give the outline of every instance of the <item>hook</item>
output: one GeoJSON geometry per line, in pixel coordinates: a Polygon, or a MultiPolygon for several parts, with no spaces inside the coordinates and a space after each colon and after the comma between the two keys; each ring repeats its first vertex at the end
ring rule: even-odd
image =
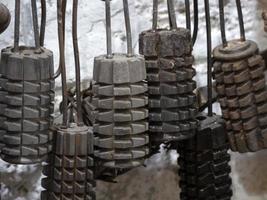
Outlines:
{"type": "Polygon", "coordinates": [[[133,50],[132,39],[131,26],[129,12],[128,0],[123,0],[124,15],[125,19],[126,36],[127,38],[127,55],[130,57],[134,56],[133,55],[133,50]]]}
{"type": "Polygon", "coordinates": [[[67,128],[68,118],[68,99],[67,84],[66,75],[65,56],[64,37],[63,24],[64,26],[63,21],[64,21],[63,16],[65,16],[65,13],[63,13],[64,9],[62,9],[63,4],[61,0],[57,0],[57,11],[58,19],[57,17],[58,23],[58,36],[59,42],[60,60],[61,77],[62,85],[62,95],[63,99],[62,103],[63,107],[63,120],[62,124],[63,128],[67,128]]]}
{"type": "Polygon", "coordinates": [[[212,116],[213,115],[212,98],[212,45],[211,30],[210,17],[210,13],[209,0],[204,0],[205,4],[205,15],[206,23],[207,41],[207,76],[208,100],[208,116],[212,116]]]}
{"type": "Polygon", "coordinates": [[[82,115],[81,96],[81,89],[80,82],[81,84],[80,71],[80,66],[79,51],[77,35],[77,24],[78,6],[78,0],[73,0],[73,12],[72,27],[73,45],[74,50],[75,66],[76,84],[76,93],[77,111],[77,122],[78,126],[79,126],[83,125],[82,120],[82,115]]]}

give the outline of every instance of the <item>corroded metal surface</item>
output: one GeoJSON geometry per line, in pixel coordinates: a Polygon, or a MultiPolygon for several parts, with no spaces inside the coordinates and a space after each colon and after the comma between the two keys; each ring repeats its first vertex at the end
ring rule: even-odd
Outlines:
{"type": "Polygon", "coordinates": [[[196,107],[197,98],[193,91],[196,87],[196,82],[192,80],[196,73],[195,69],[192,66],[194,59],[192,55],[192,44],[189,21],[189,15],[190,13],[188,5],[186,5],[187,15],[187,29],[177,27],[176,18],[172,0],[167,1],[169,19],[170,29],[158,29],[157,25],[158,15],[158,0],[153,1],[153,21],[152,30],[142,32],[139,37],[139,50],[140,54],[144,55],[146,63],[148,87],[149,103],[149,131],[152,150],[153,152],[157,152],[160,144],[172,142],[190,138],[195,134],[195,130],[197,127],[197,121],[195,117],[198,111],[196,107]]]}
{"type": "Polygon", "coordinates": [[[265,85],[265,78],[264,73],[265,63],[262,57],[258,53],[258,49],[255,47],[256,43],[249,41],[245,41],[246,45],[236,46],[236,40],[228,42],[232,45],[230,45],[231,58],[224,57],[229,54],[224,51],[218,51],[222,46],[217,47],[214,51],[214,78],[216,81],[216,86],[220,104],[222,109],[223,116],[226,121],[228,133],[232,150],[242,152],[257,151],[266,147],[267,143],[266,133],[267,117],[266,119],[267,109],[267,102],[266,98],[267,93],[265,85]]]}

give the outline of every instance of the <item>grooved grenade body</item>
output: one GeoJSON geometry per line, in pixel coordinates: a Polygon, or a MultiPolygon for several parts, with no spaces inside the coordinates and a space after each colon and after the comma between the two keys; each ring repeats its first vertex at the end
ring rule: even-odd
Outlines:
{"type": "Polygon", "coordinates": [[[144,59],[140,56],[129,57],[124,54],[114,54],[112,58],[106,58],[106,56],[95,57],[93,80],[97,82],[93,87],[93,94],[92,105],[97,109],[96,122],[94,123],[95,145],[95,157],[97,161],[101,163],[101,166],[118,169],[128,169],[142,165],[149,152],[149,148],[148,146],[149,140],[147,132],[148,130],[148,111],[146,107],[148,100],[145,94],[147,90],[147,86],[144,81],[146,77],[144,59]]]}
{"type": "Polygon", "coordinates": [[[190,31],[182,28],[167,30],[162,29],[153,31],[146,31],[140,34],[139,41],[140,45],[140,54],[145,56],[146,63],[148,87],[149,101],[149,125],[150,137],[152,148],[157,148],[158,145],[162,143],[186,139],[193,136],[197,127],[197,122],[195,118],[197,114],[196,101],[196,97],[193,91],[196,87],[196,82],[192,80],[195,75],[195,70],[192,66],[194,59],[192,55],[192,46],[191,42],[190,31]]]}
{"type": "Polygon", "coordinates": [[[222,109],[223,117],[226,121],[228,134],[232,150],[242,152],[246,152],[257,151],[267,147],[267,139],[266,135],[267,131],[266,127],[267,123],[267,101],[266,97],[267,93],[265,86],[265,76],[264,74],[265,62],[259,54],[257,44],[251,41],[246,41],[242,42],[238,40],[233,40],[228,43],[228,47],[218,46],[214,51],[214,77],[216,81],[216,87],[219,98],[219,102],[222,109]]]}
{"type": "Polygon", "coordinates": [[[42,185],[46,190],[42,192],[41,199],[44,200],[56,200],[60,199],[73,200],[79,199],[80,200],[95,200],[95,184],[93,170],[93,134],[91,130],[86,126],[78,126],[75,124],[71,124],[69,129],[64,129],[58,128],[54,133],[54,139],[53,152],[52,152],[47,165],[43,168],[43,174],[47,177],[42,179],[42,185]]]}
{"type": "Polygon", "coordinates": [[[44,161],[51,150],[51,137],[50,126],[53,122],[53,118],[52,115],[54,107],[54,81],[53,77],[54,73],[53,58],[52,52],[44,48],[38,50],[28,47],[20,47],[19,51],[15,53],[11,47],[2,50],[1,58],[0,71],[1,76],[0,81],[1,90],[0,105],[0,117],[1,121],[0,125],[1,129],[0,133],[4,147],[2,149],[1,156],[6,162],[21,164],[29,164],[44,161]]]}
{"type": "Polygon", "coordinates": [[[181,199],[192,199],[205,200],[209,199],[230,200],[232,195],[230,174],[231,170],[229,163],[230,159],[230,155],[228,154],[229,146],[225,129],[224,119],[223,121],[220,116],[215,115],[211,117],[201,114],[199,117],[200,125],[196,135],[194,138],[181,142],[181,143],[178,149],[179,156],[178,161],[179,167],[179,174],[181,178],[180,182],[181,194],[180,193],[181,199]]]}

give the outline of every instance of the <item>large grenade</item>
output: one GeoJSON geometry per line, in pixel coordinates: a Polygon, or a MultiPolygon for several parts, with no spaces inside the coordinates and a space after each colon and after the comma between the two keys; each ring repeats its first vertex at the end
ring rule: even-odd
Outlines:
{"type": "Polygon", "coordinates": [[[160,144],[180,140],[187,139],[194,136],[197,125],[197,121],[195,118],[197,114],[196,101],[196,96],[193,92],[196,87],[196,83],[193,79],[196,73],[195,69],[192,66],[194,59],[192,55],[192,48],[191,35],[189,29],[177,28],[174,11],[173,2],[169,0],[168,3],[170,23],[171,29],[157,29],[157,14],[158,1],[154,2],[153,29],[141,33],[139,37],[140,54],[144,55],[146,64],[149,100],[149,131],[152,148],[157,149],[160,144]]]}
{"type": "Polygon", "coordinates": [[[128,169],[142,165],[149,152],[148,144],[149,140],[147,132],[148,128],[148,111],[146,107],[148,100],[145,94],[147,90],[147,86],[144,81],[146,78],[145,64],[142,56],[134,55],[132,53],[131,35],[129,13],[127,0],[123,0],[126,23],[127,34],[128,54],[111,54],[110,11],[110,1],[106,0],[107,28],[107,43],[108,51],[107,55],[95,57],[93,78],[96,83],[93,87],[93,96],[92,103],[97,111],[96,121],[94,125],[95,143],[95,157],[97,162],[104,167],[116,169],[128,169]]]}
{"type": "MultiPolygon", "coordinates": [[[[35,35],[36,47],[18,46],[19,36],[19,16],[20,12],[16,13],[15,43],[14,47],[8,47],[2,50],[1,55],[0,71],[1,75],[0,84],[1,88],[0,109],[0,122],[3,146],[1,154],[2,159],[10,163],[27,164],[44,161],[51,150],[51,137],[50,126],[53,120],[51,115],[53,112],[54,90],[54,76],[53,53],[39,45],[39,40],[37,19],[36,4],[33,2],[33,16],[35,35]]],[[[19,11],[19,4],[16,0],[16,7],[19,11]]]]}
{"type": "MultiPolygon", "coordinates": [[[[242,17],[239,17],[241,24],[241,38],[237,40],[226,41],[224,32],[222,30],[223,40],[223,44],[215,48],[213,53],[214,57],[213,72],[214,70],[214,78],[216,81],[216,86],[220,104],[222,109],[223,117],[226,121],[228,134],[232,150],[242,152],[248,152],[261,150],[267,146],[266,128],[267,122],[267,93],[265,85],[265,77],[264,73],[265,63],[263,59],[259,54],[258,46],[255,42],[245,39],[245,34],[242,20],[242,17]]],[[[240,5],[238,6],[239,16],[242,14],[240,5]]]]}
{"type": "Polygon", "coordinates": [[[73,47],[75,61],[76,83],[76,116],[77,120],[76,123],[71,123],[69,119],[74,119],[74,107],[67,104],[68,97],[67,95],[67,85],[65,59],[65,40],[64,36],[65,32],[65,19],[66,5],[60,1],[57,2],[58,10],[58,32],[60,56],[60,70],[62,78],[62,85],[63,101],[62,105],[63,115],[63,120],[62,125],[56,126],[53,136],[53,149],[46,165],[44,166],[43,173],[46,177],[42,179],[42,185],[45,189],[41,194],[41,200],[79,200],[96,200],[95,191],[94,170],[93,172],[94,164],[93,154],[94,152],[94,140],[92,128],[85,126],[82,122],[80,80],[80,70],[79,51],[77,33],[78,0],[73,0],[73,16],[72,25],[73,47]]]}
{"type": "Polygon", "coordinates": [[[232,183],[230,176],[231,169],[229,165],[230,157],[228,153],[229,147],[225,127],[225,123],[223,119],[213,113],[212,100],[213,93],[212,88],[212,66],[211,47],[212,47],[210,19],[209,0],[205,0],[205,9],[207,44],[207,78],[208,114],[200,114],[197,118],[200,123],[194,138],[180,142],[178,149],[179,157],[178,159],[181,191],[180,198],[190,200],[196,199],[200,200],[203,199],[230,200],[232,195],[231,185],[232,183]]]}

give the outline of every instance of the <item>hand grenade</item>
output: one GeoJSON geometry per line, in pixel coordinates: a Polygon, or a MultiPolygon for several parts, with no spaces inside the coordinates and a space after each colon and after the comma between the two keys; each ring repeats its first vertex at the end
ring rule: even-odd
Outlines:
{"type": "Polygon", "coordinates": [[[192,48],[191,35],[189,29],[177,28],[174,9],[172,0],[168,0],[168,5],[170,24],[170,29],[157,29],[158,0],[155,0],[153,7],[153,26],[152,30],[145,31],[140,34],[139,38],[140,54],[144,55],[146,64],[147,74],[149,101],[149,131],[152,148],[157,150],[161,143],[165,143],[187,139],[194,136],[197,125],[195,118],[197,114],[196,101],[196,97],[193,91],[196,87],[196,82],[192,80],[196,72],[192,65],[194,61],[192,54],[192,48]]]}
{"type": "Polygon", "coordinates": [[[0,33],[4,32],[9,25],[10,24],[10,20],[11,18],[10,13],[6,6],[4,4],[0,3],[0,33]]]}
{"type": "Polygon", "coordinates": [[[111,49],[110,0],[106,0],[107,40],[107,55],[96,57],[94,63],[94,68],[93,79],[96,83],[93,87],[93,94],[92,105],[97,109],[96,123],[94,124],[95,144],[95,157],[100,166],[116,169],[128,169],[142,165],[149,152],[148,144],[149,140],[147,132],[148,130],[148,111],[146,107],[148,100],[145,94],[147,90],[147,86],[145,82],[146,76],[145,66],[143,57],[138,55],[133,55],[132,49],[131,32],[128,5],[128,0],[123,0],[127,37],[128,54],[112,54],[111,49]]]}
{"type": "MultiPolygon", "coordinates": [[[[60,50],[60,71],[62,76],[63,108],[63,121],[62,125],[55,127],[53,142],[53,150],[49,158],[48,163],[44,166],[43,173],[46,177],[42,179],[42,185],[45,189],[41,195],[41,200],[56,200],[60,199],[71,200],[95,200],[95,186],[96,184],[94,178],[93,141],[94,141],[92,128],[83,125],[82,120],[80,82],[80,70],[79,51],[77,37],[77,24],[78,4],[78,0],[73,0],[73,21],[72,28],[75,63],[76,79],[76,101],[77,115],[76,113],[77,123],[71,123],[67,120],[74,117],[68,116],[67,95],[65,60],[64,39],[66,2],[58,1],[58,27],[60,50]]],[[[72,109],[70,114],[74,113],[72,109]]]]}
{"type": "Polygon", "coordinates": [[[240,152],[254,152],[266,148],[267,142],[266,138],[267,112],[267,92],[265,86],[265,78],[264,73],[265,63],[263,59],[259,54],[258,46],[255,42],[245,39],[245,35],[243,23],[242,11],[239,0],[237,6],[238,10],[241,34],[241,38],[238,40],[227,41],[225,37],[225,31],[223,13],[223,2],[220,3],[221,25],[223,44],[215,48],[213,53],[214,57],[213,71],[216,82],[216,86],[223,115],[223,117],[226,121],[228,134],[232,150],[240,152]]]}
{"type": "Polygon", "coordinates": [[[200,123],[196,136],[192,139],[181,142],[178,149],[179,157],[178,159],[180,180],[179,184],[181,189],[180,199],[195,199],[202,200],[211,199],[222,200],[231,199],[232,193],[231,186],[232,182],[230,176],[231,169],[229,165],[230,157],[228,153],[229,147],[224,122],[220,116],[214,115],[210,117],[202,113],[198,118],[200,123]]]}
{"type": "Polygon", "coordinates": [[[53,53],[45,48],[40,47],[38,29],[36,2],[32,0],[32,7],[34,31],[36,47],[19,46],[19,27],[20,1],[16,0],[15,33],[15,40],[14,47],[8,47],[2,50],[1,55],[0,72],[1,76],[0,81],[1,90],[0,107],[0,123],[3,146],[1,154],[2,159],[10,163],[23,164],[29,164],[44,161],[51,150],[51,133],[49,128],[52,123],[53,119],[51,115],[53,113],[54,91],[54,81],[53,77],[54,73],[53,58],[53,53]]]}
{"type": "Polygon", "coordinates": [[[192,199],[204,200],[209,199],[224,200],[228,199],[230,200],[232,195],[231,184],[231,179],[229,175],[231,171],[231,169],[228,163],[230,160],[230,156],[228,153],[229,146],[225,129],[225,124],[221,117],[213,114],[212,107],[212,99],[213,95],[212,86],[212,76],[211,78],[212,69],[211,46],[212,48],[209,2],[209,0],[205,0],[206,27],[207,29],[207,79],[208,84],[207,88],[208,104],[208,114],[200,114],[197,118],[200,123],[195,137],[191,139],[181,142],[178,148],[179,157],[178,160],[180,167],[179,171],[181,192],[180,197],[187,200],[192,199]]]}

